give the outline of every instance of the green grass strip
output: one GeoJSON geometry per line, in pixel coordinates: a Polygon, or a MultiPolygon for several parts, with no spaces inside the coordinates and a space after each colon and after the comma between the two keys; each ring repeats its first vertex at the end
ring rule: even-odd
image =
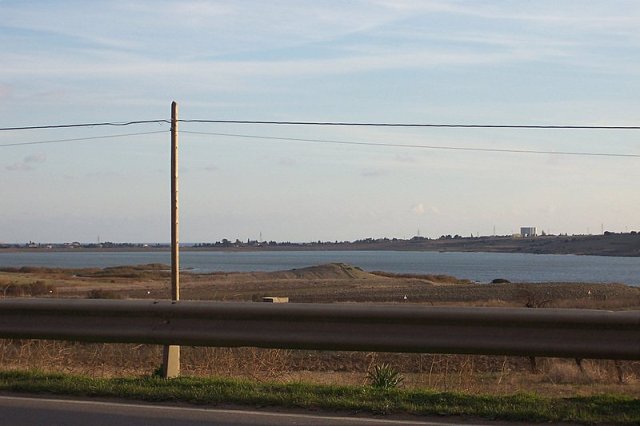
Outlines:
{"type": "Polygon", "coordinates": [[[233,404],[250,406],[368,412],[374,414],[399,414],[455,416],[469,416],[487,419],[531,422],[573,422],[587,424],[604,423],[608,424],[635,425],[640,424],[640,400],[625,395],[604,395],[588,397],[554,398],[525,394],[505,396],[479,395],[402,389],[378,390],[364,386],[330,386],[300,383],[285,384],[263,383],[230,379],[185,377],[167,380],[155,377],[99,378],[74,375],[16,371],[0,372],[0,391],[85,397],[110,397],[152,402],[175,402],[213,406],[221,404],[233,404]]]}

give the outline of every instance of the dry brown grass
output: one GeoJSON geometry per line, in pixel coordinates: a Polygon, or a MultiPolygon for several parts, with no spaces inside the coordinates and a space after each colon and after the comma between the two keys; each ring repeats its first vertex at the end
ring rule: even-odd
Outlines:
{"type": "Polygon", "coordinates": [[[425,280],[437,284],[471,284],[472,282],[467,279],[462,279],[462,280],[452,276],[441,274],[433,275],[435,274],[412,274],[392,273],[381,271],[372,271],[371,274],[384,277],[391,278],[405,278],[412,279],[425,280]]]}
{"type": "MultiPolygon", "coordinates": [[[[446,391],[482,392],[497,394],[531,391],[552,395],[586,395],[604,392],[616,392],[640,396],[640,362],[623,362],[584,360],[579,367],[574,360],[537,358],[533,372],[531,361],[524,357],[300,351],[248,348],[208,348],[182,347],[182,371],[184,375],[245,377],[257,380],[301,381],[330,384],[365,384],[367,372],[375,365],[387,363],[405,376],[404,387],[418,387],[446,391]]],[[[201,275],[182,274],[182,298],[197,300],[225,300],[244,301],[259,300],[264,296],[288,296],[292,302],[352,302],[401,303],[405,294],[409,302],[437,306],[555,307],[601,309],[640,309],[640,289],[621,285],[573,284],[473,284],[456,282],[454,278],[447,277],[383,274],[375,276],[345,264],[273,273],[218,273],[201,275]]],[[[150,375],[159,367],[162,359],[162,347],[149,345],[101,344],[24,340],[0,340],[0,362],[4,369],[35,369],[79,373],[105,377],[120,375],[150,375]]],[[[52,291],[41,295],[52,297],[141,298],[161,299],[169,297],[169,285],[163,265],[144,265],[139,267],[96,270],[21,269],[0,272],[0,296],[28,296],[30,289],[52,291]]]]}
{"type": "MultiPolygon", "coordinates": [[[[367,372],[375,365],[387,363],[406,377],[402,386],[408,388],[426,388],[441,391],[457,391],[477,393],[510,394],[517,392],[535,392],[547,395],[591,395],[606,392],[613,392],[640,396],[640,362],[619,362],[596,360],[583,360],[581,369],[574,360],[538,358],[537,362],[538,372],[532,373],[529,359],[521,357],[413,354],[282,350],[276,349],[183,347],[181,353],[182,374],[190,376],[218,376],[247,378],[260,381],[290,382],[303,381],[324,384],[339,384],[362,385],[366,383],[367,372]],[[619,372],[623,373],[623,381],[619,381],[619,372]]],[[[153,345],[117,344],[96,344],[35,340],[0,340],[0,362],[4,369],[35,369],[50,372],[63,372],[85,374],[97,377],[108,377],[128,375],[140,376],[153,374],[161,364],[162,347],[153,345]]]]}
{"type": "MultiPolygon", "coordinates": [[[[545,308],[640,309],[640,288],[614,284],[556,283],[526,284],[472,284],[447,276],[368,273],[348,265],[332,264],[280,272],[181,274],[181,297],[186,300],[258,301],[264,296],[284,296],[294,303],[405,303],[415,303],[436,306],[507,306],[545,308]]],[[[25,289],[36,282],[51,290],[50,296],[69,297],[104,297],[161,299],[169,297],[169,280],[164,265],[142,265],[133,267],[77,270],[44,268],[22,268],[0,271],[0,290],[6,290],[6,297],[13,288],[25,289]]]]}

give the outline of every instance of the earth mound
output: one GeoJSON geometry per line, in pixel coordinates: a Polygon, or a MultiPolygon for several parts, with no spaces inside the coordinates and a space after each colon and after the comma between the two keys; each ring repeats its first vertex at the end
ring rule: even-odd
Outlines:
{"type": "Polygon", "coordinates": [[[342,263],[331,263],[320,265],[268,273],[270,279],[320,279],[324,280],[329,279],[362,279],[379,278],[374,275],[364,271],[358,267],[342,263]]]}

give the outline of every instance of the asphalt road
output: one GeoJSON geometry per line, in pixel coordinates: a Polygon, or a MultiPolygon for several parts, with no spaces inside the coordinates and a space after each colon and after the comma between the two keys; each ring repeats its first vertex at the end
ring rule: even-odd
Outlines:
{"type": "Polygon", "coordinates": [[[479,425],[488,423],[461,423],[408,420],[399,420],[376,418],[284,413],[278,412],[199,408],[85,400],[55,399],[32,397],[0,396],[0,425],[23,426],[57,425],[74,426],[111,426],[118,425],[137,426],[148,425],[152,426],[185,425],[189,426],[202,425],[234,425],[238,426],[261,425],[287,426],[292,425],[322,425],[326,426],[339,425],[349,426],[376,425],[384,426],[391,425],[451,426],[460,424],[469,425],[479,425]]]}

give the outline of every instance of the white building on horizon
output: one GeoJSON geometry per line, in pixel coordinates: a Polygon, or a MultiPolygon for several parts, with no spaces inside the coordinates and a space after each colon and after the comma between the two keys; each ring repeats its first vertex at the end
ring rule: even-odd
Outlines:
{"type": "Polygon", "coordinates": [[[537,236],[537,232],[536,227],[521,227],[520,230],[520,236],[523,238],[531,237],[535,237],[537,236]]]}

